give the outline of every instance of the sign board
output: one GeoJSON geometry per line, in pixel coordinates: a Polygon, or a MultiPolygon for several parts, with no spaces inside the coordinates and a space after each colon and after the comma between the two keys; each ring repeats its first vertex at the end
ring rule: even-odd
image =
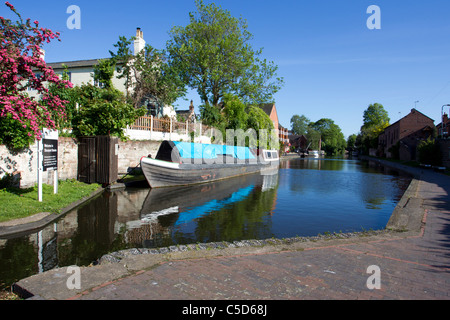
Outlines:
{"type": "Polygon", "coordinates": [[[54,194],[58,193],[58,138],[59,136],[58,131],[56,131],[43,128],[42,133],[42,140],[38,141],[38,179],[38,201],[42,203],[42,180],[43,172],[45,171],[54,170],[54,194]]]}
{"type": "Polygon", "coordinates": [[[42,162],[44,172],[50,170],[57,170],[58,164],[58,131],[53,131],[48,129],[44,129],[42,137],[43,151],[43,155],[42,162]]]}
{"type": "Polygon", "coordinates": [[[43,170],[44,172],[50,170],[57,170],[58,166],[58,140],[55,140],[43,139],[43,170]]]}

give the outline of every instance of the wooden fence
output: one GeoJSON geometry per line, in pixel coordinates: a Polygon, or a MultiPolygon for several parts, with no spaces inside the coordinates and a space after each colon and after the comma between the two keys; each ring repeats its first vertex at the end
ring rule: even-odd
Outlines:
{"type": "Polygon", "coordinates": [[[171,119],[164,119],[156,118],[152,116],[144,116],[137,119],[134,124],[129,127],[129,129],[134,130],[140,130],[154,132],[172,133],[185,134],[187,135],[193,132],[201,134],[210,128],[207,126],[203,126],[201,122],[189,122],[191,121],[181,122],[175,121],[171,119]]]}

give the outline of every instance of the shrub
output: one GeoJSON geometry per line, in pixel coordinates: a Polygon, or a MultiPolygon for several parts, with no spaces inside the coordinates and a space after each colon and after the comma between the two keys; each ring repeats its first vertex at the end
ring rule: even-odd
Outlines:
{"type": "Polygon", "coordinates": [[[439,145],[436,140],[430,137],[426,140],[420,141],[417,148],[418,152],[418,159],[421,163],[426,164],[434,165],[436,166],[440,166],[442,162],[442,156],[439,145]]]}

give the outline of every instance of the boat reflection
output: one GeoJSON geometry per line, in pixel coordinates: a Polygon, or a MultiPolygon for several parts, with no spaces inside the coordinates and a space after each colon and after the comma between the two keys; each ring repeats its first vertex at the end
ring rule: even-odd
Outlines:
{"type": "MultiPolygon", "coordinates": [[[[278,183],[278,171],[262,174],[254,174],[242,176],[234,179],[228,179],[211,183],[191,186],[160,189],[150,189],[141,209],[139,220],[130,221],[126,222],[126,241],[142,247],[151,247],[161,245],[167,245],[169,241],[175,243],[190,242],[186,240],[199,241],[198,234],[205,234],[206,230],[202,225],[208,216],[216,222],[212,229],[223,234],[225,228],[231,223],[224,222],[234,218],[241,220],[255,221],[255,217],[250,217],[253,213],[250,207],[264,209],[258,211],[260,218],[274,210],[276,195],[276,190],[278,183]],[[235,205],[247,201],[246,210],[236,210],[235,205]],[[262,197],[259,193],[266,193],[272,190],[268,206],[266,197],[262,197]],[[197,233],[196,240],[190,236],[193,232],[197,233]],[[232,212],[224,213],[229,209],[233,208],[232,212]],[[262,200],[265,204],[261,206],[262,200]]],[[[245,222],[239,229],[245,228],[245,222]]],[[[235,224],[232,228],[237,229],[235,224]]]]}

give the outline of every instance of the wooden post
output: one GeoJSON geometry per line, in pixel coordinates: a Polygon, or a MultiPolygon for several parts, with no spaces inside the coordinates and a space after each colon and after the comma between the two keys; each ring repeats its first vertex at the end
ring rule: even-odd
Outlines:
{"type": "Polygon", "coordinates": [[[153,132],[153,115],[151,115],[150,120],[151,124],[150,122],[150,138],[152,138],[153,132]]]}
{"type": "Polygon", "coordinates": [[[37,143],[37,171],[38,175],[37,173],[38,197],[38,201],[42,203],[42,185],[43,165],[42,161],[43,153],[43,149],[42,140],[38,140],[37,143]]]}

